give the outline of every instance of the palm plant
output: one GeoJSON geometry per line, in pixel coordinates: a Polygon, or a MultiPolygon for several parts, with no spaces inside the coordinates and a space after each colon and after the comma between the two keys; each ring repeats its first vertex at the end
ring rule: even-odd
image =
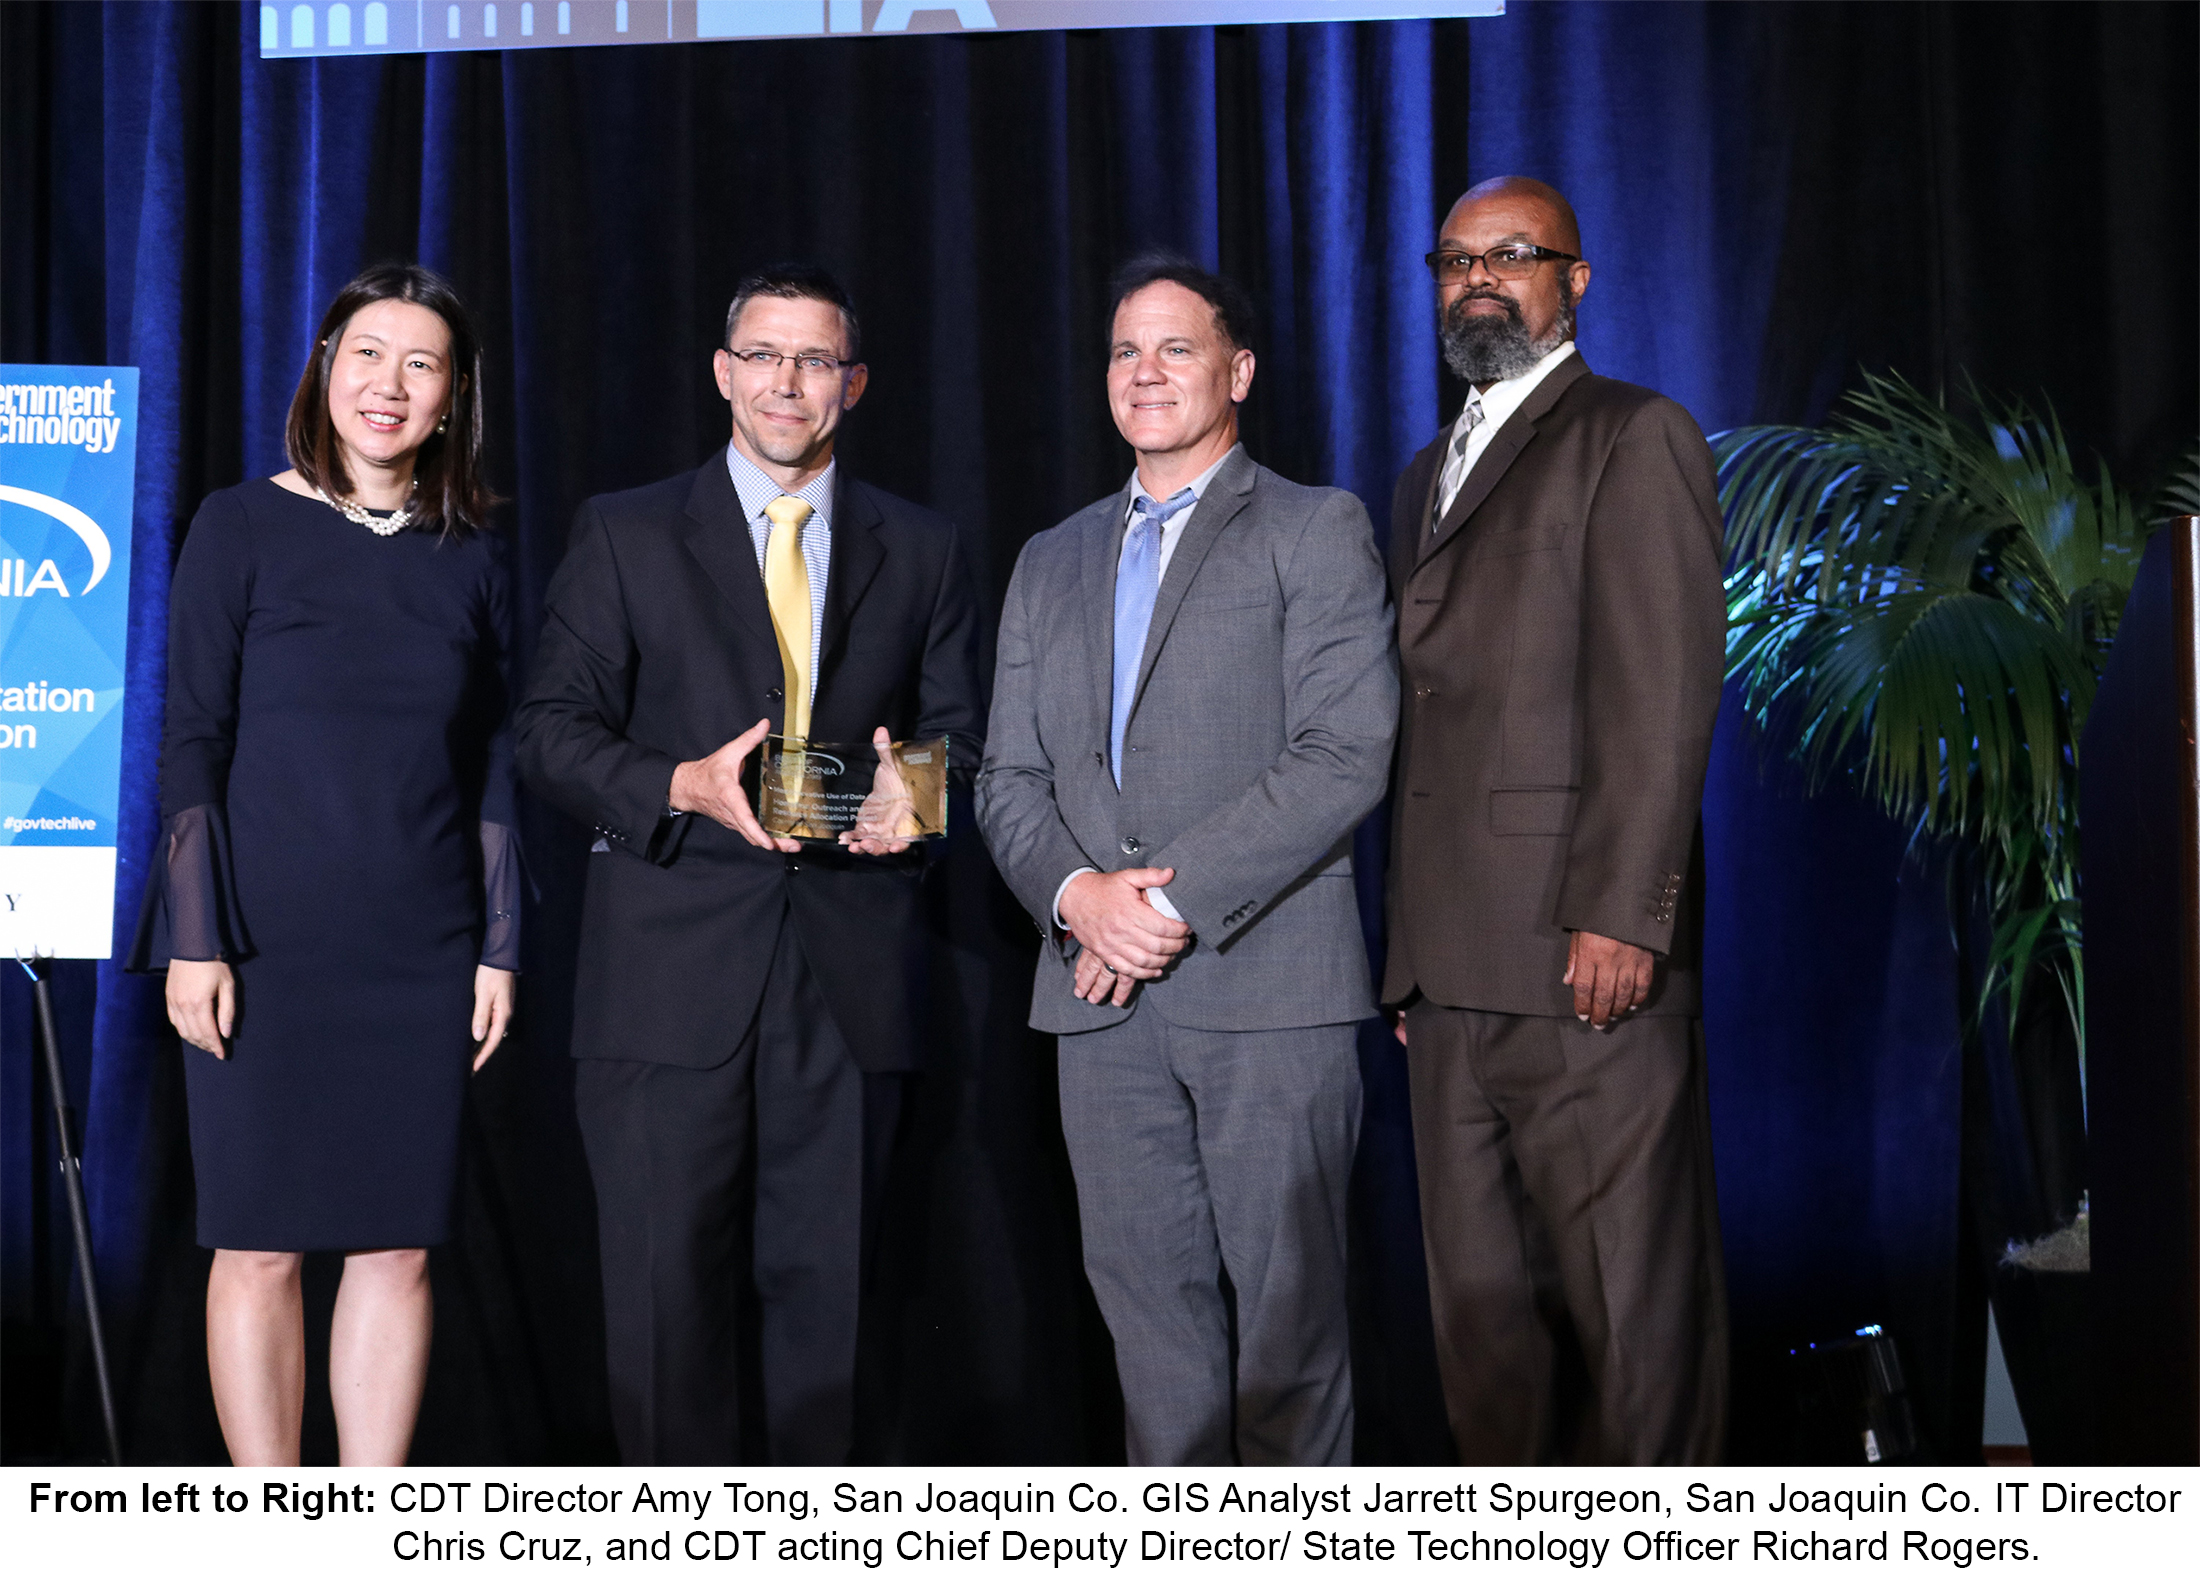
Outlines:
{"type": "Polygon", "coordinates": [[[2158,519],[2171,516],[2200,516],[2200,445],[2196,445],[2185,457],[2178,470],[2163,490],[2160,506],[2155,515],[2158,519]]]}
{"type": "MultiPolygon", "coordinates": [[[[1771,742],[1807,768],[1814,786],[1848,776],[1920,841],[1951,843],[1965,854],[1992,932],[1978,997],[1979,1015],[2001,993],[2013,1031],[2026,989],[2052,975],[2083,1065],[2083,951],[2077,883],[2078,742],[2146,537],[2139,514],[2102,467],[2096,480],[2082,474],[2055,419],[1969,391],[1970,419],[1899,378],[1868,376],[1824,428],[1748,427],[1714,439],[1729,547],[1727,668],[1751,717],[1771,742]]],[[[1950,897],[1960,919],[1973,898],[1950,897]]]]}

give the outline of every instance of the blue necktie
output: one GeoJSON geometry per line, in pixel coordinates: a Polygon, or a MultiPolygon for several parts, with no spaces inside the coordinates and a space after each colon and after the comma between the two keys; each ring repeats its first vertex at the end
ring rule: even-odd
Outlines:
{"type": "Polygon", "coordinates": [[[1111,767],[1116,786],[1121,787],[1125,735],[1143,652],[1160,582],[1160,540],[1165,520],[1195,504],[1197,496],[1187,487],[1158,505],[1142,493],[1134,502],[1132,519],[1119,560],[1114,609],[1113,688],[1111,710],[1111,767]]]}

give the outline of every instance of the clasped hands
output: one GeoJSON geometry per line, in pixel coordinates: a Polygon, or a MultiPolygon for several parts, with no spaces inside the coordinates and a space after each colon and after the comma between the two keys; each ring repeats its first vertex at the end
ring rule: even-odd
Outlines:
{"type": "Polygon", "coordinates": [[[1125,1005],[1139,981],[1157,978],[1190,942],[1190,925],[1159,913],[1145,897],[1148,888],[1164,887],[1175,878],[1172,868],[1138,868],[1106,873],[1091,871],[1076,876],[1064,887],[1058,905],[1060,917],[1080,946],[1073,993],[1093,1004],[1125,1005]]]}
{"type": "MultiPolygon", "coordinates": [[[[801,851],[799,840],[766,831],[757,818],[742,783],[746,759],[772,730],[768,716],[702,760],[682,762],[674,769],[668,801],[674,813],[701,813],[760,849],[791,854],[801,851]]],[[[881,764],[853,829],[839,833],[839,843],[853,853],[882,857],[906,851],[912,841],[917,821],[897,762],[892,758],[890,733],[882,726],[874,731],[872,744],[881,764]]]]}

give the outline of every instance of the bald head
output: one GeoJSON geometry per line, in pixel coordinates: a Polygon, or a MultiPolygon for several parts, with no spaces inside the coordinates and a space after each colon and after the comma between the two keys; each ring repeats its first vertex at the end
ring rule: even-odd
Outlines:
{"type": "Polygon", "coordinates": [[[1442,229],[1447,238],[1469,222],[1469,211],[1486,213],[1501,209],[1518,212],[1524,221],[1531,209],[1541,222],[1527,239],[1579,257],[1582,252],[1577,218],[1570,203],[1558,190],[1534,178],[1507,175],[1492,178],[1474,186],[1456,201],[1442,229]]]}
{"type": "Polygon", "coordinates": [[[1576,305],[1589,284],[1592,268],[1582,259],[1578,225],[1571,206],[1559,191],[1533,178],[1506,176],[1483,182],[1460,197],[1446,217],[1431,263],[1437,279],[1441,331],[1446,360],[1459,377],[1478,388],[1519,376],[1574,337],[1576,305]]]}

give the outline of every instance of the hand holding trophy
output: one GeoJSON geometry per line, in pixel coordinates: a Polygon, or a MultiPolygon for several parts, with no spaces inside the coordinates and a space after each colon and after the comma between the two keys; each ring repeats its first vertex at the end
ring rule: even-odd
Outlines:
{"type": "Polygon", "coordinates": [[[868,744],[851,746],[771,737],[758,761],[756,813],[763,830],[777,840],[834,841],[852,853],[883,857],[905,851],[913,840],[946,834],[947,738],[895,743],[882,726],[868,744]]]}
{"type": "Polygon", "coordinates": [[[874,732],[873,745],[878,761],[870,792],[866,794],[858,810],[854,827],[839,833],[839,842],[854,852],[877,856],[903,852],[912,840],[925,834],[887,730],[881,726],[874,732]]]}

